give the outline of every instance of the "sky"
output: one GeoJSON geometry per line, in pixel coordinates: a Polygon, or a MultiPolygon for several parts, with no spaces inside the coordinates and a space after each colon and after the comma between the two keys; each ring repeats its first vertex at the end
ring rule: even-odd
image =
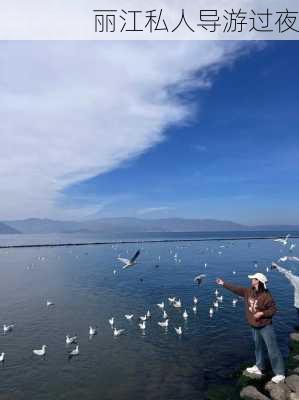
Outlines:
{"type": "Polygon", "coordinates": [[[248,224],[299,224],[298,144],[299,98],[298,93],[299,43],[295,41],[233,42],[58,42],[0,42],[0,133],[1,137],[0,158],[0,221],[33,217],[63,219],[78,219],[126,216],[142,218],[180,217],[225,219],[248,224]]]}

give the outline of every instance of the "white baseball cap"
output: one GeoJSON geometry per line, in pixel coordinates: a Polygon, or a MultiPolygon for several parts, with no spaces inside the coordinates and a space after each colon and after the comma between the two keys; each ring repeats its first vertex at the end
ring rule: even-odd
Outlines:
{"type": "Polygon", "coordinates": [[[266,288],[266,283],[268,282],[267,278],[264,274],[260,273],[256,273],[252,275],[248,275],[248,278],[251,279],[256,279],[262,283],[263,283],[265,290],[266,288]]]}

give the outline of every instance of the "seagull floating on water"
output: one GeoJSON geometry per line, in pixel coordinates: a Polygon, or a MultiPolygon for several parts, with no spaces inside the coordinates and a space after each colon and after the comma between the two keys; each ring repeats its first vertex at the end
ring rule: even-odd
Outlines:
{"type": "Polygon", "coordinates": [[[182,315],[184,319],[187,319],[188,318],[188,314],[186,310],[187,309],[185,309],[182,315]]]}
{"type": "Polygon", "coordinates": [[[197,308],[195,304],[192,308],[193,312],[196,313],[197,312],[197,308]]]}
{"type": "Polygon", "coordinates": [[[46,354],[46,350],[47,346],[45,345],[43,345],[41,349],[33,350],[33,353],[36,355],[40,356],[44,356],[46,354]]]}
{"type": "Polygon", "coordinates": [[[215,295],[218,296],[219,292],[216,288],[215,293],[215,295]]]}
{"type": "Polygon", "coordinates": [[[198,298],[194,296],[193,299],[193,303],[196,304],[198,303],[198,298]]]}
{"type": "Polygon", "coordinates": [[[146,321],[147,320],[147,316],[145,314],[144,316],[141,316],[138,318],[142,321],[146,321]]]}
{"type": "Polygon", "coordinates": [[[175,328],[175,331],[179,336],[182,335],[182,328],[180,325],[177,329],[175,326],[174,330],[175,328]]]}
{"type": "Polygon", "coordinates": [[[163,312],[163,318],[166,319],[168,318],[168,316],[165,310],[163,312]]]}
{"type": "Polygon", "coordinates": [[[125,265],[121,268],[125,269],[129,267],[131,267],[137,264],[137,261],[136,261],[140,253],[140,251],[139,249],[131,259],[129,259],[118,257],[117,259],[123,263],[125,265]]]}
{"type": "Polygon", "coordinates": [[[112,328],[113,328],[114,324],[114,317],[113,317],[109,319],[109,323],[112,328]]]}
{"type": "Polygon", "coordinates": [[[92,327],[93,326],[89,326],[89,336],[92,337],[97,334],[97,329],[92,327]]]}
{"type": "Polygon", "coordinates": [[[182,304],[180,299],[176,301],[175,300],[173,304],[174,308],[181,308],[182,304]]]}
{"type": "Polygon", "coordinates": [[[138,324],[141,330],[145,330],[146,328],[146,323],[144,320],[143,322],[138,324]]]}
{"type": "Polygon", "coordinates": [[[210,317],[212,317],[214,313],[214,312],[213,308],[210,308],[209,313],[210,317]]]}
{"type": "Polygon", "coordinates": [[[74,349],[69,353],[69,357],[78,356],[79,354],[79,345],[77,345],[75,349],[74,349]]]}
{"type": "Polygon", "coordinates": [[[160,309],[164,309],[164,305],[165,307],[164,302],[161,303],[158,303],[157,305],[160,309]]]}
{"type": "Polygon", "coordinates": [[[4,362],[5,358],[5,354],[3,351],[0,356],[0,362],[4,362]]]}
{"type": "Polygon", "coordinates": [[[146,314],[146,315],[148,319],[151,318],[151,313],[149,309],[146,314]]]}
{"type": "Polygon", "coordinates": [[[223,296],[217,296],[216,299],[220,302],[224,301],[223,300],[223,296]]]}
{"type": "Polygon", "coordinates": [[[162,322],[158,322],[158,325],[162,327],[168,327],[168,321],[169,321],[167,318],[166,320],[162,322]]]}
{"type": "Polygon", "coordinates": [[[46,304],[47,307],[54,306],[54,303],[48,300],[47,299],[46,304]]]}

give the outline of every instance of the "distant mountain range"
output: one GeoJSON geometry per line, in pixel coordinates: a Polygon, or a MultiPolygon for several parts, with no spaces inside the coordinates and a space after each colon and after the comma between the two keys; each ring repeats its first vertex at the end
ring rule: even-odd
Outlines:
{"type": "Polygon", "coordinates": [[[0,234],[15,234],[20,233],[19,231],[6,224],[0,222],[0,234]]]}
{"type": "Polygon", "coordinates": [[[265,225],[251,226],[239,224],[231,221],[208,219],[195,219],[175,218],[153,219],[144,219],[121,217],[123,218],[104,218],[80,222],[72,221],[60,221],[45,219],[32,218],[23,220],[7,221],[0,223],[0,234],[18,233],[29,234],[64,233],[116,233],[175,232],[195,232],[230,231],[299,231],[299,225],[265,225]]]}

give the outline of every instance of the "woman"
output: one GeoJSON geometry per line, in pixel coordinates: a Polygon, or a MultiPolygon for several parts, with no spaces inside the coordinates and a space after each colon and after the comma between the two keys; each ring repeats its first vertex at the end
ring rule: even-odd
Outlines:
{"type": "Polygon", "coordinates": [[[265,367],[265,356],[264,345],[266,346],[272,369],[275,375],[272,379],[273,383],[278,383],[284,381],[285,377],[283,358],[278,347],[274,330],[272,324],[272,318],[276,311],[276,305],[270,293],[266,287],[267,277],[259,272],[253,275],[248,275],[248,278],[251,279],[251,287],[249,288],[235,286],[225,282],[221,279],[217,279],[216,283],[238,295],[244,297],[245,301],[245,308],[247,320],[252,329],[255,348],[256,365],[247,369],[248,372],[260,375],[265,367]]]}

